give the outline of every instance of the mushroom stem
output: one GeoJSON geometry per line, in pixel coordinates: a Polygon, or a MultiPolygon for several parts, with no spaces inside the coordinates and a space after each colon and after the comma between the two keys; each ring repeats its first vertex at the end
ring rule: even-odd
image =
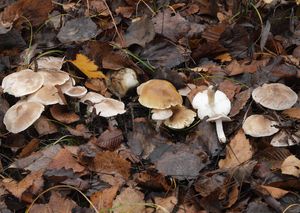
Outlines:
{"type": "Polygon", "coordinates": [[[214,86],[209,86],[207,90],[207,93],[209,106],[213,107],[215,102],[215,94],[216,90],[212,87],[214,86]]]}
{"type": "Polygon", "coordinates": [[[222,121],[223,120],[219,119],[215,121],[216,125],[216,129],[218,138],[221,143],[226,143],[226,137],[223,130],[222,121]]]}

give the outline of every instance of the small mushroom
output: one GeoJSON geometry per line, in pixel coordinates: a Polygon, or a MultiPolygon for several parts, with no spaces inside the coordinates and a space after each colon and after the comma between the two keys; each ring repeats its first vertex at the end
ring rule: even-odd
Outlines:
{"type": "Polygon", "coordinates": [[[51,85],[53,86],[58,85],[62,85],[70,79],[70,77],[68,73],[62,71],[52,70],[40,70],[36,73],[43,75],[44,81],[43,85],[51,85]]]}
{"type": "Polygon", "coordinates": [[[175,129],[182,129],[191,125],[197,115],[195,112],[183,106],[179,105],[172,108],[173,115],[171,117],[164,121],[164,124],[169,127],[175,129]]]}
{"type": "Polygon", "coordinates": [[[280,130],[274,126],[279,124],[275,121],[272,121],[262,115],[255,115],[257,114],[247,117],[247,118],[243,124],[243,126],[242,127],[245,133],[245,134],[249,135],[253,137],[261,137],[270,136],[278,132],[280,130]]]}
{"type": "MultiPolygon", "coordinates": [[[[42,57],[37,60],[36,60],[38,67],[38,69],[58,70],[60,70],[61,69],[64,62],[64,58],[49,56],[45,56],[47,57],[42,57]]],[[[31,67],[33,69],[35,69],[35,64],[33,63],[31,67]]]]}
{"type": "Polygon", "coordinates": [[[80,102],[85,103],[87,101],[89,101],[94,104],[99,103],[104,99],[105,99],[105,97],[98,93],[94,92],[88,92],[85,96],[80,99],[80,102]]]}
{"type": "Polygon", "coordinates": [[[218,90],[216,92],[213,87],[214,86],[209,86],[207,89],[202,92],[197,93],[194,97],[192,103],[193,108],[194,108],[198,110],[198,116],[201,120],[202,119],[207,116],[210,118],[206,121],[215,121],[216,123],[216,127],[218,138],[220,142],[224,143],[226,142],[226,138],[223,130],[222,121],[228,121],[231,119],[226,116],[229,114],[231,107],[231,103],[229,99],[227,98],[226,94],[218,90]]]}
{"type": "Polygon", "coordinates": [[[80,98],[84,96],[85,94],[86,96],[87,90],[85,87],[81,86],[75,86],[77,87],[73,87],[66,91],[65,90],[65,94],[71,97],[76,97],[80,98]]]}
{"type": "Polygon", "coordinates": [[[33,94],[30,95],[27,99],[28,102],[36,102],[40,103],[44,105],[50,105],[59,103],[60,104],[64,104],[64,103],[59,95],[58,91],[56,87],[51,85],[45,85],[39,90],[33,94]]]}
{"type": "Polygon", "coordinates": [[[96,113],[103,117],[110,117],[115,116],[119,114],[122,114],[126,112],[124,103],[120,101],[110,98],[106,98],[101,101],[101,102],[94,105],[95,110],[96,108],[96,113]]]}
{"type": "Polygon", "coordinates": [[[116,95],[120,97],[124,97],[129,90],[135,87],[139,84],[139,81],[137,80],[137,76],[134,70],[129,68],[124,68],[118,71],[112,71],[107,74],[108,77],[106,82],[108,86],[109,89],[116,95]]]}
{"type": "Polygon", "coordinates": [[[269,109],[278,110],[283,110],[291,108],[296,102],[297,102],[298,98],[297,94],[290,88],[280,83],[272,83],[270,84],[264,84],[261,86],[254,89],[252,93],[252,97],[254,101],[269,109]]]}
{"type": "Polygon", "coordinates": [[[171,117],[173,113],[171,109],[152,109],[151,112],[153,113],[151,117],[152,119],[152,120],[156,121],[156,128],[155,128],[157,132],[159,129],[159,128],[163,122],[165,120],[171,117]]]}
{"type": "Polygon", "coordinates": [[[292,146],[300,143],[300,130],[298,130],[298,131],[292,134],[287,134],[286,131],[279,131],[272,139],[270,144],[275,147],[283,147],[292,146]]]}
{"type": "Polygon", "coordinates": [[[75,84],[75,80],[71,77],[70,76],[69,80],[68,80],[63,84],[59,86],[60,89],[62,93],[64,93],[68,90],[72,88],[75,84]]]}
{"type": "Polygon", "coordinates": [[[138,87],[137,88],[137,92],[139,96],[139,100],[140,104],[148,108],[155,109],[167,109],[173,106],[179,105],[183,105],[182,104],[183,101],[181,96],[173,85],[169,82],[165,80],[153,79],[142,84],[138,87]]]}
{"type": "Polygon", "coordinates": [[[33,72],[33,71],[29,69],[26,69],[21,71],[13,73],[9,75],[8,75],[3,79],[2,84],[3,91],[8,93],[16,97],[19,97],[30,94],[35,92],[41,88],[44,82],[44,78],[41,74],[37,72],[33,72]]]}
{"type": "Polygon", "coordinates": [[[17,103],[9,108],[4,117],[3,122],[5,125],[7,130],[13,133],[18,133],[26,129],[30,126],[39,118],[41,114],[44,110],[44,106],[42,104],[34,102],[25,102],[24,101],[17,103]]]}

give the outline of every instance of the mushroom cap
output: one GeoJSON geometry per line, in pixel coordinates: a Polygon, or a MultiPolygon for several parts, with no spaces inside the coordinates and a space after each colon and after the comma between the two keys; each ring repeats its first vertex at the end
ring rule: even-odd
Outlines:
{"type": "Polygon", "coordinates": [[[275,110],[283,110],[291,108],[297,101],[298,97],[297,95],[292,89],[285,85],[280,83],[273,83],[269,84],[264,84],[261,86],[254,89],[252,93],[252,97],[255,101],[256,102],[267,108],[275,110]]]}
{"type": "Polygon", "coordinates": [[[43,86],[44,80],[43,76],[39,73],[33,71],[29,69],[25,69],[18,72],[13,73],[9,75],[8,75],[3,79],[2,84],[3,91],[8,93],[16,97],[19,97],[30,94],[35,92],[43,86]]]}
{"type": "Polygon", "coordinates": [[[188,96],[188,95],[192,90],[196,88],[196,85],[194,84],[188,83],[185,87],[178,90],[179,94],[183,96],[188,96]]]}
{"type": "Polygon", "coordinates": [[[179,105],[172,108],[173,114],[171,117],[164,122],[165,125],[171,128],[178,129],[182,129],[191,125],[193,122],[197,114],[193,111],[181,105],[179,105]]]}
{"type": "Polygon", "coordinates": [[[300,143],[300,130],[297,131],[297,132],[289,136],[285,131],[279,131],[272,139],[270,144],[275,147],[285,147],[295,145],[300,143]],[[293,140],[291,138],[292,136],[293,140]]]}
{"type": "Polygon", "coordinates": [[[122,114],[126,112],[125,108],[125,104],[123,102],[110,98],[104,98],[101,102],[94,105],[95,110],[96,108],[96,113],[103,117],[110,117],[115,116],[119,114],[122,114]]]}
{"type": "Polygon", "coordinates": [[[36,102],[40,103],[44,105],[50,105],[59,103],[60,104],[64,104],[60,96],[56,87],[51,85],[45,85],[39,90],[33,94],[30,95],[27,99],[27,101],[32,102],[36,102]]]}
{"type": "Polygon", "coordinates": [[[68,80],[63,84],[59,86],[62,93],[64,93],[68,90],[72,88],[75,84],[75,80],[71,77],[70,76],[69,80],[68,80]]]}
{"type": "Polygon", "coordinates": [[[154,109],[150,111],[153,113],[151,117],[154,120],[159,120],[157,121],[165,120],[171,117],[173,113],[171,109],[164,109],[162,110],[158,109],[154,109]]]}
{"type": "MultiPolygon", "coordinates": [[[[61,69],[64,62],[64,58],[49,56],[45,56],[40,58],[36,61],[38,66],[38,69],[48,69],[59,70],[61,69]]],[[[33,69],[35,68],[35,64],[33,63],[31,67],[33,69]]]]}
{"type": "Polygon", "coordinates": [[[44,110],[44,106],[42,104],[34,102],[19,102],[14,105],[8,109],[8,110],[4,116],[3,123],[5,124],[6,128],[9,132],[16,133],[20,132],[26,129],[30,126],[39,118],[41,114],[44,110]]]}
{"type": "Polygon", "coordinates": [[[87,89],[85,87],[81,86],[75,86],[77,87],[73,87],[66,91],[65,94],[71,97],[76,97],[80,98],[84,96],[86,93],[87,95],[87,89]]]}
{"type": "Polygon", "coordinates": [[[100,103],[104,98],[105,100],[105,97],[98,93],[94,92],[88,92],[85,96],[80,99],[80,102],[84,103],[85,101],[89,101],[95,104],[98,103],[100,103]]]}
{"type": "Polygon", "coordinates": [[[140,104],[148,108],[157,109],[166,109],[172,107],[172,106],[181,105],[183,101],[181,96],[173,85],[169,82],[165,80],[153,79],[142,84],[138,87],[137,88],[137,92],[139,96],[139,100],[140,104]]]}
{"type": "Polygon", "coordinates": [[[245,121],[242,126],[243,130],[244,130],[245,134],[249,135],[253,137],[261,137],[270,136],[278,132],[280,130],[273,125],[278,125],[279,124],[275,121],[272,121],[262,115],[250,115],[245,121]]]}
{"type": "Polygon", "coordinates": [[[54,85],[52,86],[58,85],[62,85],[70,79],[70,77],[68,73],[63,71],[53,70],[48,70],[42,69],[44,70],[40,70],[37,72],[44,76],[44,81],[43,85],[54,85]]]}
{"type": "Polygon", "coordinates": [[[231,107],[231,103],[229,99],[227,98],[226,94],[218,90],[215,92],[214,103],[212,107],[209,103],[208,90],[208,89],[201,92],[197,93],[193,99],[192,104],[193,108],[198,109],[198,116],[201,120],[202,119],[207,116],[209,117],[213,117],[217,115],[225,115],[225,116],[229,114],[231,107]]]}
{"type": "Polygon", "coordinates": [[[227,122],[232,120],[226,115],[220,114],[215,116],[208,118],[210,119],[207,119],[208,122],[212,122],[217,120],[221,120],[223,122],[227,122]]]}

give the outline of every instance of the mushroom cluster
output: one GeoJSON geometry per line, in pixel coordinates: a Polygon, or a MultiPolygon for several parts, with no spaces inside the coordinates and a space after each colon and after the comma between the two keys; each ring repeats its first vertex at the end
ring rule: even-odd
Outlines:
{"type": "Polygon", "coordinates": [[[173,85],[169,82],[165,80],[156,79],[152,79],[142,84],[137,88],[137,92],[139,96],[138,100],[140,104],[146,107],[151,109],[152,115],[152,119],[157,122],[156,130],[162,122],[167,126],[171,128],[178,129],[182,129],[192,124],[196,116],[196,113],[182,105],[183,101],[181,96],[173,85]]]}
{"type": "MultiPolygon", "coordinates": [[[[272,83],[268,84],[265,84],[261,86],[254,89],[252,93],[252,97],[255,102],[259,104],[268,109],[279,111],[289,109],[297,102],[298,98],[297,94],[293,90],[287,86],[283,84],[279,83],[272,83]]],[[[276,146],[283,146],[285,143],[285,146],[293,145],[300,142],[299,138],[292,135],[290,139],[286,133],[278,128],[279,124],[278,122],[270,120],[266,116],[262,115],[252,115],[245,119],[242,127],[245,133],[253,137],[262,137],[274,135],[276,133],[271,142],[271,145],[276,146]]]]}
{"type": "Polygon", "coordinates": [[[231,103],[229,99],[227,98],[226,94],[218,90],[215,90],[213,86],[209,86],[206,90],[197,93],[194,97],[192,101],[192,104],[193,108],[197,109],[199,119],[205,119],[203,118],[208,117],[207,121],[210,122],[215,122],[216,124],[216,129],[218,138],[221,143],[225,143],[226,141],[226,137],[224,133],[223,128],[222,122],[225,121],[230,121],[231,119],[227,116],[229,113],[231,109],[231,103]]]}

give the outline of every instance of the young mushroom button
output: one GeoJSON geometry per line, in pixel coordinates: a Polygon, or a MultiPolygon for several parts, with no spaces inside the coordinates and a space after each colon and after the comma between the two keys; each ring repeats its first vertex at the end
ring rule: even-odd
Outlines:
{"type": "Polygon", "coordinates": [[[223,129],[222,122],[225,121],[230,121],[230,118],[226,116],[230,113],[231,105],[230,101],[224,93],[218,90],[216,92],[213,87],[214,86],[209,86],[208,89],[202,92],[197,93],[193,99],[192,104],[193,108],[197,109],[198,111],[198,116],[201,120],[202,119],[207,116],[210,118],[206,121],[214,121],[216,124],[216,129],[219,141],[223,143],[227,142],[226,141],[226,138],[223,129]]]}

